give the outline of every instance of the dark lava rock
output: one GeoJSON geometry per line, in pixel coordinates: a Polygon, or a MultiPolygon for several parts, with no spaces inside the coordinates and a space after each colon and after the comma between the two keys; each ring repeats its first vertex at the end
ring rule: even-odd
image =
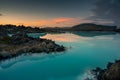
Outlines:
{"type": "Polygon", "coordinates": [[[39,53],[44,52],[44,53],[57,52],[65,51],[65,47],[60,45],[56,44],[54,41],[45,39],[37,38],[28,37],[24,32],[24,34],[22,33],[18,33],[12,36],[13,37],[3,38],[5,40],[3,43],[1,40],[0,38],[0,41],[1,43],[2,42],[2,45],[0,42],[0,55],[0,60],[9,58],[20,55],[21,54],[35,53],[39,53]],[[9,45],[8,43],[9,41],[9,45]]]}
{"type": "Polygon", "coordinates": [[[101,79],[104,80],[120,80],[120,62],[118,62],[113,64],[101,75],[103,75],[101,79]]]}
{"type": "Polygon", "coordinates": [[[11,37],[11,43],[13,44],[17,44],[17,45],[29,42],[32,38],[30,38],[24,33],[20,34],[22,33],[18,33],[14,35],[11,37]]]}
{"type": "Polygon", "coordinates": [[[108,69],[98,69],[92,70],[96,73],[100,73],[98,74],[94,74],[97,76],[97,80],[120,80],[120,60],[116,60],[115,63],[108,63],[107,68],[108,69]]]}

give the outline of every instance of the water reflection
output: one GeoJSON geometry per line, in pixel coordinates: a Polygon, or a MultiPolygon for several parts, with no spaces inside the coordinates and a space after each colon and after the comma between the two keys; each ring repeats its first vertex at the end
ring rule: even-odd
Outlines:
{"type": "Polygon", "coordinates": [[[101,32],[97,31],[91,32],[82,31],[80,32],[73,32],[73,34],[84,37],[93,37],[97,36],[110,35],[114,35],[118,33],[114,32],[101,32]]]}
{"type": "MultiPolygon", "coordinates": [[[[89,40],[93,39],[93,37],[105,35],[114,35],[117,33],[113,32],[71,32],[73,33],[68,33],[54,34],[47,34],[47,35],[40,37],[42,38],[49,39],[60,42],[77,42],[78,41],[89,40]]],[[[109,37],[103,37],[99,39],[107,39],[105,38],[109,39],[109,37]]]]}
{"type": "Polygon", "coordinates": [[[64,33],[60,34],[48,34],[40,38],[50,39],[54,41],[63,42],[76,42],[80,40],[87,40],[92,38],[88,37],[84,37],[80,36],[70,33],[64,33]]]}

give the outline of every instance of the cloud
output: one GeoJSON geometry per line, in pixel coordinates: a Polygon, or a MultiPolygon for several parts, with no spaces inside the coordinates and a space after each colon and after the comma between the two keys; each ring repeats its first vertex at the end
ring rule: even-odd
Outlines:
{"type": "Polygon", "coordinates": [[[95,4],[95,9],[93,9],[93,16],[89,17],[89,19],[94,21],[95,22],[99,22],[103,21],[108,24],[112,24],[117,25],[120,27],[120,0],[98,0],[95,4]]]}
{"type": "Polygon", "coordinates": [[[55,18],[57,19],[53,19],[52,21],[55,25],[59,26],[63,26],[67,27],[80,23],[78,19],[76,18],[55,18]]]}
{"type": "Polygon", "coordinates": [[[73,18],[57,18],[52,20],[54,21],[52,22],[59,23],[60,23],[72,21],[75,19],[73,18]]]}

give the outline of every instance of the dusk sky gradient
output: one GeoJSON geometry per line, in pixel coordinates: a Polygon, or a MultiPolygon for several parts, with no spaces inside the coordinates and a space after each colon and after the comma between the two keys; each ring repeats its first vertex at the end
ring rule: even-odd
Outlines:
{"type": "Polygon", "coordinates": [[[87,18],[94,15],[92,11],[93,10],[95,6],[94,3],[98,0],[0,0],[0,24],[13,24],[17,25],[21,24],[29,26],[70,26],[81,23],[88,22],[92,22],[92,20],[88,19],[87,18]]]}

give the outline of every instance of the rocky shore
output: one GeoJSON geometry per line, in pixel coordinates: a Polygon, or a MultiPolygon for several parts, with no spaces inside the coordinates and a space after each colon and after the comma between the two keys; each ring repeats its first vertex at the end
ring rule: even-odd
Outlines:
{"type": "Polygon", "coordinates": [[[28,37],[25,33],[21,33],[23,34],[19,33],[15,34],[11,37],[8,36],[2,33],[0,33],[0,60],[1,60],[17,56],[21,54],[26,54],[37,53],[46,52],[44,53],[56,52],[60,52],[65,50],[65,47],[59,45],[54,42],[55,41],[45,39],[37,38],[28,37]]]}
{"type": "Polygon", "coordinates": [[[11,34],[15,34],[19,32],[20,33],[37,33],[46,32],[44,30],[38,27],[34,27],[21,25],[16,26],[18,25],[6,24],[8,25],[0,25],[0,30],[4,30],[4,33],[11,34]]]}
{"type": "MultiPolygon", "coordinates": [[[[120,80],[120,60],[117,60],[113,63],[109,62],[107,65],[106,69],[102,69],[98,67],[96,69],[92,70],[92,73],[96,76],[97,80],[120,80]]],[[[89,79],[88,78],[88,80],[89,80],[89,79]]]]}

